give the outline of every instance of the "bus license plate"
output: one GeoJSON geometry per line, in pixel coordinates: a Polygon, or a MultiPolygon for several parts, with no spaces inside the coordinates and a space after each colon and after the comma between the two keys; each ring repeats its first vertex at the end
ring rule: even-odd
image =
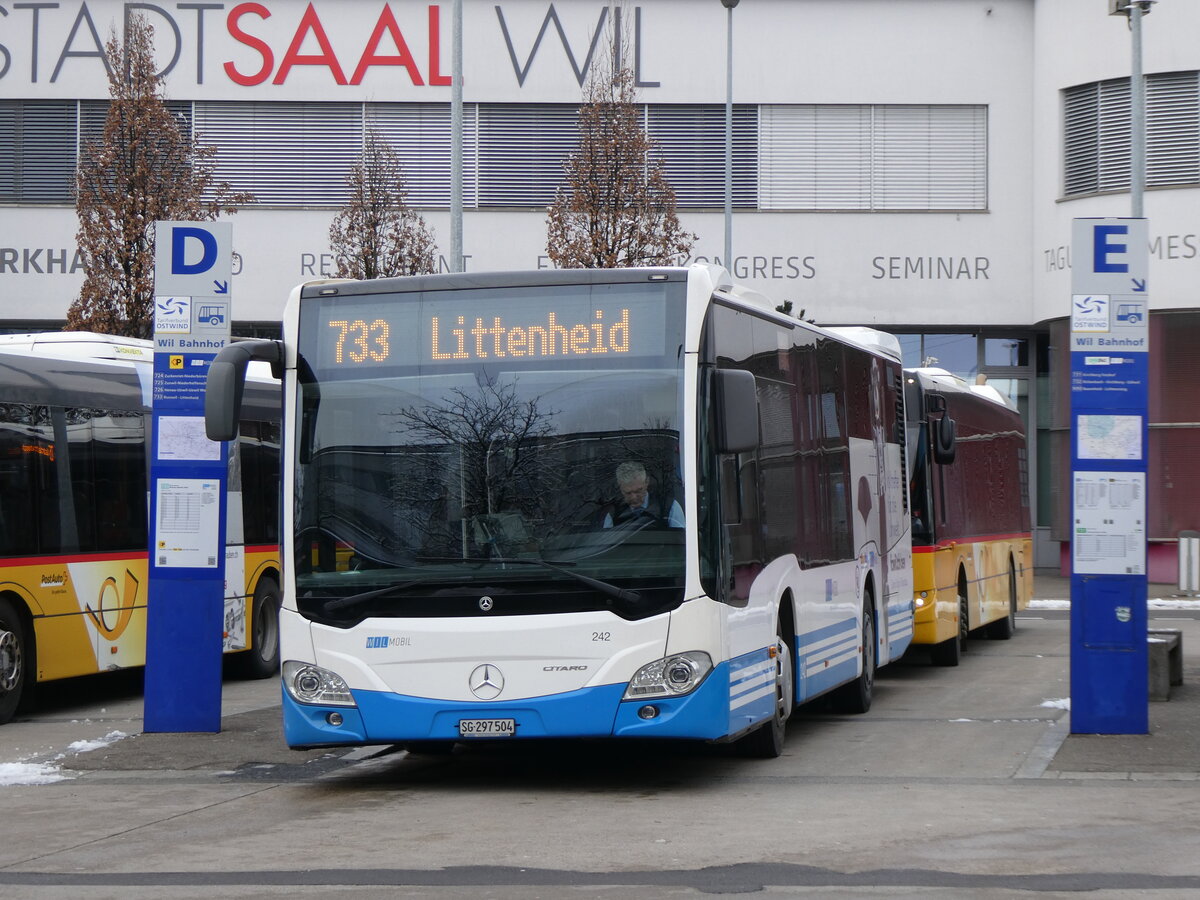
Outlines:
{"type": "Polygon", "coordinates": [[[503,718],[501,719],[464,719],[459,721],[459,733],[461,737],[510,737],[515,735],[516,720],[512,718],[503,718]]]}

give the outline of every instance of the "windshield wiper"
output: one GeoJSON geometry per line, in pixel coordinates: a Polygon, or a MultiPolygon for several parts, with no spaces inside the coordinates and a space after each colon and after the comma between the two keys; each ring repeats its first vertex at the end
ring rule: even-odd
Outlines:
{"type": "Polygon", "coordinates": [[[323,608],[328,613],[363,604],[380,597],[424,584],[426,580],[421,579],[396,583],[382,588],[325,600],[323,608]]]}
{"type": "Polygon", "coordinates": [[[463,560],[507,564],[536,565],[571,578],[608,596],[627,603],[637,603],[643,598],[637,592],[621,588],[616,585],[575,572],[561,565],[551,563],[541,559],[529,558],[492,557],[463,560]]]}
{"type": "Polygon", "coordinates": [[[502,565],[534,565],[550,570],[575,580],[605,595],[627,603],[639,603],[642,599],[641,595],[635,591],[624,589],[616,585],[572,571],[563,565],[551,563],[543,559],[531,558],[485,557],[446,557],[438,560],[471,563],[496,563],[502,565]]]}

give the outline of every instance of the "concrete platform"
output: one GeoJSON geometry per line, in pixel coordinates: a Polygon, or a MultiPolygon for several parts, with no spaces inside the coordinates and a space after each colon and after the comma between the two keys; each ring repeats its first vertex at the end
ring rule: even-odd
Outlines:
{"type": "MultiPolygon", "coordinates": [[[[216,734],[142,734],[140,680],[136,673],[121,673],[127,686],[101,708],[78,705],[78,692],[95,689],[98,679],[81,679],[73,684],[48,686],[50,706],[0,728],[0,782],[5,763],[25,763],[83,775],[160,772],[239,773],[291,781],[303,780],[379,752],[382,748],[292,751],[284,744],[279,713],[279,682],[225,682],[222,730],[216,734]]],[[[1044,711],[1055,727],[1046,729],[1036,751],[1018,768],[1017,777],[1062,778],[1155,778],[1200,779],[1200,609],[1151,609],[1150,627],[1179,629],[1183,636],[1182,684],[1171,688],[1169,703],[1149,703],[1150,733],[1144,736],[1069,735],[1069,709],[1044,711]]],[[[1069,581],[1058,576],[1036,576],[1034,608],[1021,615],[1026,618],[1068,619],[1069,581]]],[[[1057,670],[1062,678],[1069,670],[1069,633],[1062,629],[1052,650],[1063,661],[1057,670]]],[[[1149,596],[1170,598],[1176,589],[1170,585],[1151,585],[1149,596]]],[[[1068,694],[1065,684],[1045,685],[1043,694],[1068,694]]],[[[1011,647],[1021,651],[1021,621],[1011,647]]],[[[886,715],[884,700],[869,715],[886,715]]],[[[1017,717],[1014,728],[1029,728],[1017,717]]]]}
{"type": "MultiPolygon", "coordinates": [[[[1200,780],[1200,644],[1200,625],[1195,612],[1200,600],[1180,595],[1175,584],[1148,584],[1149,610],[1149,629],[1167,628],[1180,630],[1182,634],[1182,684],[1171,687],[1168,702],[1149,702],[1149,735],[1069,735],[1055,752],[1044,776],[1055,778],[1071,777],[1150,779],[1167,777],[1200,780]]],[[[1070,600],[1070,583],[1068,578],[1040,575],[1035,577],[1034,597],[1045,600],[1070,600]]]]}

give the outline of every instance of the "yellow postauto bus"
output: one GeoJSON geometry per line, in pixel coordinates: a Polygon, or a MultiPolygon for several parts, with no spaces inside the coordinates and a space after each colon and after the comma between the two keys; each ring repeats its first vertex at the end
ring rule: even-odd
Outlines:
{"type": "MultiPolygon", "coordinates": [[[[0,723],[10,720],[20,706],[31,704],[36,683],[144,665],[146,649],[148,463],[151,433],[149,409],[153,376],[152,347],[149,341],[78,334],[0,336],[0,723]]],[[[280,383],[259,375],[248,380],[239,439],[232,448],[223,643],[233,669],[246,677],[267,677],[278,669],[279,548],[278,532],[280,383]]]]}
{"type": "Polygon", "coordinates": [[[914,605],[914,644],[928,645],[934,665],[957,666],[971,634],[1004,640],[1014,635],[1017,612],[1027,607],[1032,592],[1033,570],[1025,428],[1020,414],[997,390],[985,384],[971,385],[942,369],[923,368],[904,370],[912,524],[914,605]]]}

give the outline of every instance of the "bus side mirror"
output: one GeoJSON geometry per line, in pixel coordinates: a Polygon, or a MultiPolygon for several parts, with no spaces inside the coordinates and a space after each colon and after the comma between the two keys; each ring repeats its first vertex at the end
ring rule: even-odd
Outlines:
{"type": "Polygon", "coordinates": [[[716,449],[718,453],[740,453],[756,449],[759,443],[759,408],[754,376],[751,372],[731,369],[716,370],[716,449]]]}
{"type": "Polygon", "coordinates": [[[252,359],[262,360],[271,363],[273,371],[282,368],[282,347],[277,341],[255,340],[232,343],[221,349],[210,365],[205,388],[205,430],[209,439],[215,441],[226,441],[235,439],[238,434],[238,427],[247,366],[252,359]]]}
{"type": "Polygon", "coordinates": [[[933,451],[934,461],[940,464],[950,464],[954,462],[956,450],[956,427],[955,422],[947,413],[943,413],[941,417],[932,421],[933,451]]]}

